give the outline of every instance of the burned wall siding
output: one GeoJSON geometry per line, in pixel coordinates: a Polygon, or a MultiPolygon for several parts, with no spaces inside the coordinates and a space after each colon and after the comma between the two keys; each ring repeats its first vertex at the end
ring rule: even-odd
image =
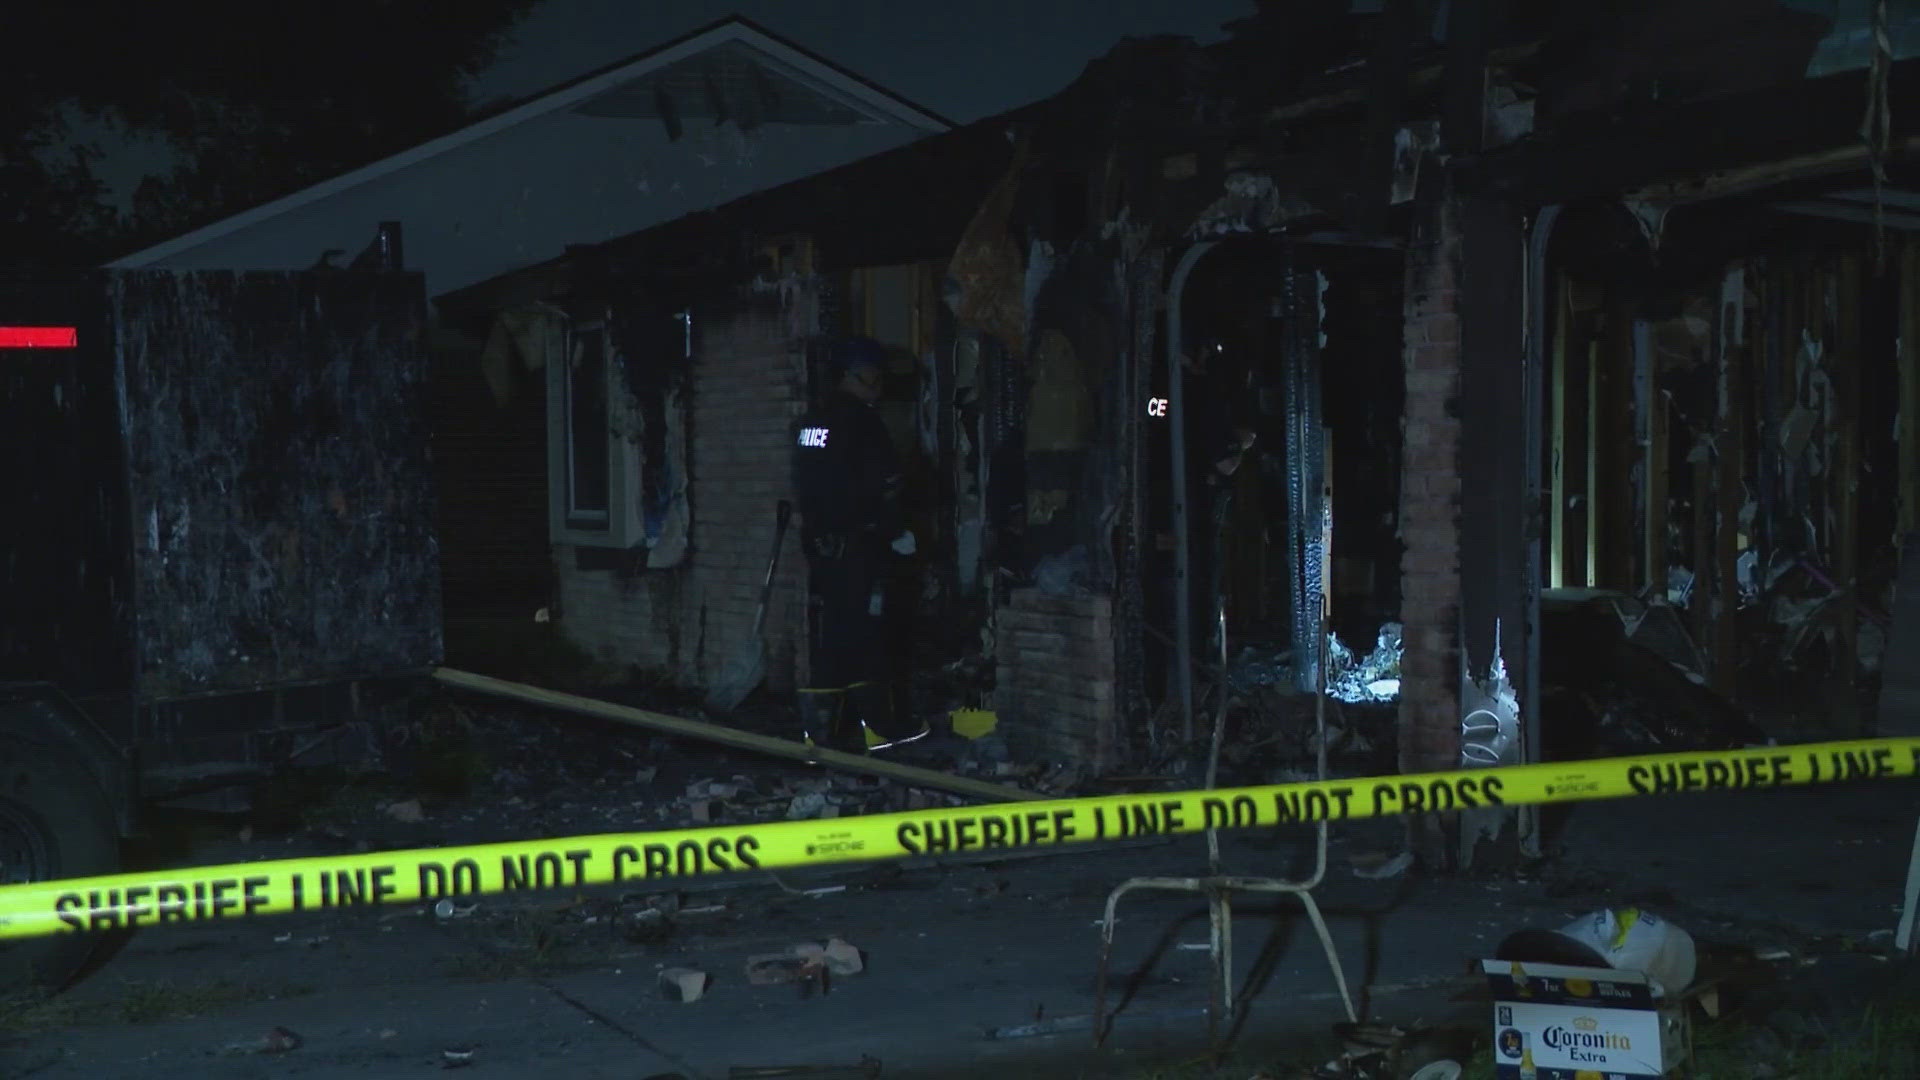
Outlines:
{"type": "Polygon", "coordinates": [[[993,337],[1016,356],[1027,353],[1028,301],[1025,253],[1014,235],[1011,220],[1021,189],[1021,179],[1027,167],[1031,138],[1023,133],[1016,145],[1012,161],[979,208],[961,238],[947,272],[949,301],[961,325],[993,337]]]}
{"type": "MultiPolygon", "coordinates": [[[[635,573],[584,567],[572,549],[561,545],[556,554],[565,632],[605,664],[664,677],[684,686],[701,686],[714,676],[749,633],[772,538],[776,501],[788,497],[791,427],[805,407],[806,344],[815,334],[814,279],[788,277],[717,291],[692,304],[695,348],[685,383],[687,440],[686,486],[690,528],[686,559],[673,568],[635,573]]],[[[795,529],[788,534],[767,618],[769,688],[787,689],[804,665],[804,564],[795,529]]]]}
{"type": "Polygon", "coordinates": [[[319,680],[432,665],[441,655],[439,579],[427,445],[420,281],[414,275],[354,274],[331,275],[134,273],[111,277],[108,298],[120,341],[138,618],[139,690],[152,697],[319,680]]]}
{"type": "Polygon", "coordinates": [[[676,566],[685,554],[689,540],[687,410],[696,327],[692,306],[643,287],[627,293],[610,307],[613,355],[628,396],[620,412],[626,425],[625,437],[637,444],[640,474],[637,495],[648,569],[676,566]]]}
{"type": "Polygon", "coordinates": [[[0,350],[0,461],[0,518],[0,633],[0,678],[54,681],[70,692],[131,690],[135,663],[132,558],[113,326],[102,303],[102,275],[85,275],[62,280],[44,278],[0,284],[0,323],[75,327],[76,350],[0,350]]]}

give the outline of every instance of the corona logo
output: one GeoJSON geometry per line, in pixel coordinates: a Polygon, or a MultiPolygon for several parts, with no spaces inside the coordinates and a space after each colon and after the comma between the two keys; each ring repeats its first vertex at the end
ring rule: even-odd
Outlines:
{"type": "Polygon", "coordinates": [[[1579,1031],[1588,1032],[1594,1031],[1598,1029],[1598,1023],[1595,1019],[1588,1017],[1579,1017],[1572,1021],[1573,1026],[1579,1031]]]}
{"type": "Polygon", "coordinates": [[[1557,1025],[1546,1027],[1542,1034],[1542,1041],[1548,1048],[1578,1052],[1582,1050],[1614,1050],[1631,1051],[1631,1039],[1623,1034],[1593,1030],[1585,1031],[1573,1031],[1557,1025]]]}

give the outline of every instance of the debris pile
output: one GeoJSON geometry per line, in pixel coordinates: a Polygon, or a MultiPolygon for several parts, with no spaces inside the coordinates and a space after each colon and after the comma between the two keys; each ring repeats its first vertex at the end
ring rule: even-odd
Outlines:
{"type": "Polygon", "coordinates": [[[1405,1077],[1416,1077],[1420,1080],[1460,1080],[1475,1044],[1474,1032],[1456,1027],[1429,1027],[1419,1023],[1406,1028],[1393,1024],[1336,1024],[1335,1033],[1344,1047],[1342,1054],[1308,1075],[1314,1080],[1398,1080],[1405,1077]]]}
{"type": "MultiPolygon", "coordinates": [[[[1327,635],[1327,694],[1337,700],[1349,703],[1396,701],[1399,696],[1402,629],[1399,623],[1386,623],[1378,632],[1375,647],[1366,657],[1360,658],[1334,634],[1327,635]]],[[[1228,680],[1234,689],[1243,693],[1258,687],[1295,685],[1294,655],[1291,650],[1274,650],[1251,644],[1244,647],[1229,665],[1228,680]]]]}
{"type": "Polygon", "coordinates": [[[1565,760],[1640,753],[1733,748],[1767,743],[1767,736],[1742,709],[1711,689],[1692,662],[1698,652],[1671,608],[1661,604],[1642,604],[1629,597],[1605,593],[1564,599],[1543,597],[1541,648],[1542,711],[1549,759],[1565,760]]]}
{"type": "Polygon", "coordinates": [[[831,978],[857,975],[865,970],[865,960],[859,948],[838,937],[833,937],[824,943],[814,942],[797,943],[778,953],[756,955],[748,958],[745,965],[747,980],[753,986],[797,984],[803,997],[811,995],[816,989],[823,995],[831,991],[831,978]]]}
{"type": "Polygon", "coordinates": [[[1395,701],[1400,692],[1400,667],[1403,648],[1401,624],[1388,622],[1379,629],[1374,650],[1366,658],[1355,661],[1352,653],[1330,634],[1328,693],[1336,699],[1350,703],[1395,701]]]}

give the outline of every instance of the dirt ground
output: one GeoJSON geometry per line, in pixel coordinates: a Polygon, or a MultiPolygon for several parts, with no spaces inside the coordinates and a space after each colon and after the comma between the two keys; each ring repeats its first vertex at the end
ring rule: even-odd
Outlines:
{"type": "MultiPolygon", "coordinates": [[[[145,930],[65,995],[0,1007],[0,1077],[401,1077],[439,1068],[502,1076],[723,1078],[746,1066],[882,1064],[882,1076],[1118,1077],[1295,1075],[1337,1053],[1329,1032],[1344,1012],[1316,938],[1293,898],[1245,898],[1234,905],[1233,961],[1245,1007],[1225,1068],[1207,1071],[1208,930],[1204,903],[1189,895],[1134,893],[1122,906],[1107,996],[1120,1018],[1098,1052],[1083,1019],[1095,1005],[1103,898],[1125,877],[1202,872],[1204,841],[1186,840],[988,861],[934,860],[700,882],[672,894],[626,894],[616,889],[488,899],[441,915],[415,908],[288,916],[247,924],[145,930]],[[746,976],[748,958],[838,936],[861,950],[865,970],[817,984],[753,985],[746,976]],[[658,978],[666,967],[694,968],[711,976],[700,1001],[667,1001],[658,978]]],[[[1663,797],[1579,806],[1565,820],[1552,860],[1523,870],[1430,880],[1359,875],[1398,848],[1393,822],[1338,825],[1319,899],[1361,1011],[1380,1023],[1487,1025],[1467,967],[1516,929],[1559,926],[1604,904],[1639,904],[1675,920],[1706,946],[1776,957],[1725,994],[1716,1079],[1784,1075],[1775,1064],[1850,1039],[1867,1001],[1905,990],[1909,973],[1890,951],[1920,791],[1904,783],[1663,797]]],[[[823,783],[822,772],[557,717],[471,709],[453,730],[428,730],[395,770],[359,780],[284,784],[246,813],[202,807],[159,813],[141,859],[178,865],[693,825],[689,787],[707,780],[735,787],[708,815],[779,817],[810,787],[848,813],[905,806],[909,794],[881,784],[823,783]]],[[[1311,831],[1230,835],[1223,844],[1229,872],[1276,875],[1305,872],[1312,857],[1311,831]]]]}

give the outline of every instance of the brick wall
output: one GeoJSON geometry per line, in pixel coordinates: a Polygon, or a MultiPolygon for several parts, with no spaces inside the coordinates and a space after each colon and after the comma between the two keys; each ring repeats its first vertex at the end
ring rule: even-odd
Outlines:
{"type": "Polygon", "coordinates": [[[1034,589],[1014,590],[1007,605],[996,613],[996,706],[1002,728],[1016,754],[1048,760],[1073,762],[1097,771],[1118,763],[1119,751],[1115,704],[1115,649],[1110,598],[1092,596],[1057,596],[1034,589]]]}
{"type": "Polygon", "coordinates": [[[1404,630],[1399,758],[1402,771],[1419,772],[1459,767],[1458,645],[1459,577],[1459,422],[1456,404],[1460,374],[1460,327],[1457,302],[1460,244],[1455,206],[1449,197],[1424,199],[1406,263],[1404,456],[1399,522],[1404,551],[1402,566],[1402,619],[1404,630]]]}
{"type": "MultiPolygon", "coordinates": [[[[777,500],[788,497],[792,422],[805,410],[805,344],[814,324],[812,289],[759,292],[733,312],[696,323],[699,333],[691,395],[689,489],[692,528],[688,556],[679,567],[628,574],[577,568],[572,547],[557,547],[563,627],[569,636],[605,661],[665,674],[684,686],[703,687],[750,638],[751,624],[770,549],[777,500]]],[[[777,691],[791,689],[804,652],[804,562],[795,531],[789,531],[767,617],[768,687],[777,691]]]]}

